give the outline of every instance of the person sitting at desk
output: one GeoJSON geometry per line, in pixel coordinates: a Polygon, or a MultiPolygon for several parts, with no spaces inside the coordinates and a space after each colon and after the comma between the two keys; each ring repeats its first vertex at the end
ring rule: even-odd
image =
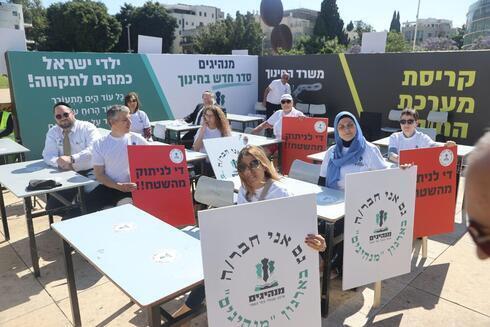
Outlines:
{"type": "Polygon", "coordinates": [[[125,105],[129,108],[130,112],[131,122],[131,132],[133,132],[143,136],[147,140],[151,140],[151,135],[152,137],[150,122],[148,117],[146,113],[140,109],[140,103],[139,99],[138,94],[134,92],[129,92],[125,97],[125,105]]]}
{"type": "MultiPolygon", "coordinates": [[[[280,198],[291,196],[291,194],[280,181],[280,176],[277,172],[261,147],[249,145],[241,150],[238,156],[237,163],[237,168],[242,185],[241,186],[238,195],[237,204],[247,203],[280,198]]],[[[172,316],[176,317],[196,308],[204,301],[205,295],[205,290],[204,285],[200,285],[192,290],[185,302],[172,316]]],[[[325,239],[320,234],[308,234],[305,238],[305,243],[314,250],[321,252],[325,251],[326,247],[325,239]]]]}
{"type": "Polygon", "coordinates": [[[125,198],[131,197],[131,191],[136,189],[136,184],[130,182],[129,164],[127,147],[130,145],[147,145],[148,143],[141,135],[130,132],[131,125],[130,110],[126,106],[118,105],[113,105],[107,112],[107,121],[111,128],[111,132],[105,136],[96,141],[93,147],[93,166],[96,178],[100,184],[91,192],[87,196],[87,212],[94,212],[102,209],[107,206],[114,206],[121,200],[125,198]]]}
{"type": "MultiPolygon", "coordinates": [[[[46,134],[45,145],[42,154],[44,162],[49,165],[62,170],[73,170],[83,175],[87,176],[92,168],[92,156],[91,149],[95,141],[100,137],[97,128],[92,123],[75,119],[75,114],[69,104],[62,102],[58,102],[53,107],[53,112],[56,125],[50,128],[46,134]]],[[[56,192],[71,203],[74,199],[78,191],[74,188],[56,192]]],[[[49,195],[47,199],[46,209],[51,210],[64,205],[55,198],[49,195]]],[[[63,219],[76,215],[75,210],[68,213],[61,213],[63,219]]]]}
{"type": "MultiPolygon", "coordinates": [[[[216,104],[215,98],[215,94],[210,91],[204,91],[202,95],[202,103],[197,104],[193,112],[184,118],[184,121],[189,124],[196,125],[200,125],[202,121],[203,115],[203,109],[206,107],[211,106],[216,104]]],[[[193,141],[196,134],[196,130],[192,130],[187,132],[182,138],[183,141],[189,142],[193,141]]]]}
{"type": "MultiPolygon", "coordinates": [[[[388,159],[393,162],[398,163],[400,150],[404,150],[421,148],[435,147],[439,145],[427,135],[417,130],[419,116],[417,110],[406,108],[401,113],[400,126],[402,130],[401,132],[397,132],[392,134],[389,139],[388,154],[388,159]]],[[[453,141],[447,141],[445,146],[451,147],[457,144],[453,141]]]]}
{"type": "Polygon", "coordinates": [[[198,130],[194,138],[193,150],[201,152],[206,153],[203,142],[204,138],[205,139],[224,137],[231,136],[231,129],[223,111],[216,105],[212,105],[204,108],[203,111],[203,117],[202,126],[198,130]]]}

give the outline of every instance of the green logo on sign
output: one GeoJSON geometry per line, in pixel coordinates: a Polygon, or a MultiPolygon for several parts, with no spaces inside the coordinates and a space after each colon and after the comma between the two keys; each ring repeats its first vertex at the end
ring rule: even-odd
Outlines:
{"type": "Polygon", "coordinates": [[[376,224],[380,226],[378,227],[382,227],[385,222],[386,222],[387,218],[387,212],[383,210],[380,210],[378,214],[376,214],[376,224]]]}
{"type": "Polygon", "coordinates": [[[256,266],[256,274],[257,278],[263,280],[265,283],[261,285],[256,285],[255,290],[256,291],[261,291],[270,288],[278,286],[278,282],[277,281],[273,281],[268,283],[268,281],[275,270],[274,264],[275,262],[269,259],[265,258],[264,257],[256,266]]]}

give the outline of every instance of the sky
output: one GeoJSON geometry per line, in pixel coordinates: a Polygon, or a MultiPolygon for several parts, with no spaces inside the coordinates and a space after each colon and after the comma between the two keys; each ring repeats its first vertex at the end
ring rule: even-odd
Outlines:
{"type": "MultiPolygon", "coordinates": [[[[394,10],[400,11],[400,20],[402,24],[406,21],[415,21],[418,0],[337,0],[340,15],[346,25],[350,21],[361,20],[373,26],[376,31],[388,30],[394,10]]],[[[453,23],[453,27],[460,27],[465,24],[467,11],[470,5],[477,0],[421,0],[419,18],[429,18],[450,19],[453,23]]],[[[237,10],[243,13],[250,11],[259,11],[260,7],[260,0],[240,0],[236,1],[230,0],[226,1],[220,0],[184,0],[168,1],[160,0],[159,3],[168,4],[182,3],[194,5],[208,5],[217,7],[234,17],[237,10]]],[[[306,8],[320,11],[321,0],[282,0],[284,9],[306,8]]],[[[116,14],[125,2],[131,3],[136,6],[143,4],[147,0],[98,0],[106,4],[110,14],[116,14]]],[[[47,7],[52,3],[60,1],[58,0],[42,0],[44,6],[47,7]]]]}

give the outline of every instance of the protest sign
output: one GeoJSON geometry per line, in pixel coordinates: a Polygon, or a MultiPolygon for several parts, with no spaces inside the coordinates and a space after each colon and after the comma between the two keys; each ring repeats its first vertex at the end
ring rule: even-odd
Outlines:
{"type": "Polygon", "coordinates": [[[208,139],[204,139],[203,142],[215,175],[217,179],[222,180],[230,178],[238,175],[237,168],[237,160],[239,152],[244,146],[243,140],[242,142],[238,136],[226,137],[208,139]]]}

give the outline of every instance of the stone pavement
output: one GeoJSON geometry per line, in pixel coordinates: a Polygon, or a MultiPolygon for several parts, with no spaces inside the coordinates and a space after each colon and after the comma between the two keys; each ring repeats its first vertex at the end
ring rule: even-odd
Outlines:
{"type": "MultiPolygon", "coordinates": [[[[421,259],[421,245],[419,241],[414,242],[412,273],[382,282],[382,303],[378,309],[372,309],[373,285],[359,288],[355,291],[341,292],[341,279],[333,282],[329,317],[323,320],[322,326],[490,326],[490,261],[477,260],[474,244],[466,232],[466,220],[461,215],[461,193],[455,218],[455,229],[453,233],[429,238],[427,259],[421,259]]],[[[71,326],[71,314],[62,255],[61,242],[54,232],[50,230],[47,217],[35,218],[34,223],[40,258],[41,277],[35,279],[31,269],[26,227],[22,201],[4,191],[11,236],[10,242],[3,241],[3,233],[0,238],[0,326],[71,326]]],[[[144,326],[146,321],[145,313],[117,288],[78,255],[74,255],[74,264],[79,297],[82,325],[87,326],[144,326]]],[[[204,314],[192,320],[192,326],[208,326],[204,314]]],[[[171,312],[180,305],[183,299],[179,298],[167,305],[171,312]]]]}

